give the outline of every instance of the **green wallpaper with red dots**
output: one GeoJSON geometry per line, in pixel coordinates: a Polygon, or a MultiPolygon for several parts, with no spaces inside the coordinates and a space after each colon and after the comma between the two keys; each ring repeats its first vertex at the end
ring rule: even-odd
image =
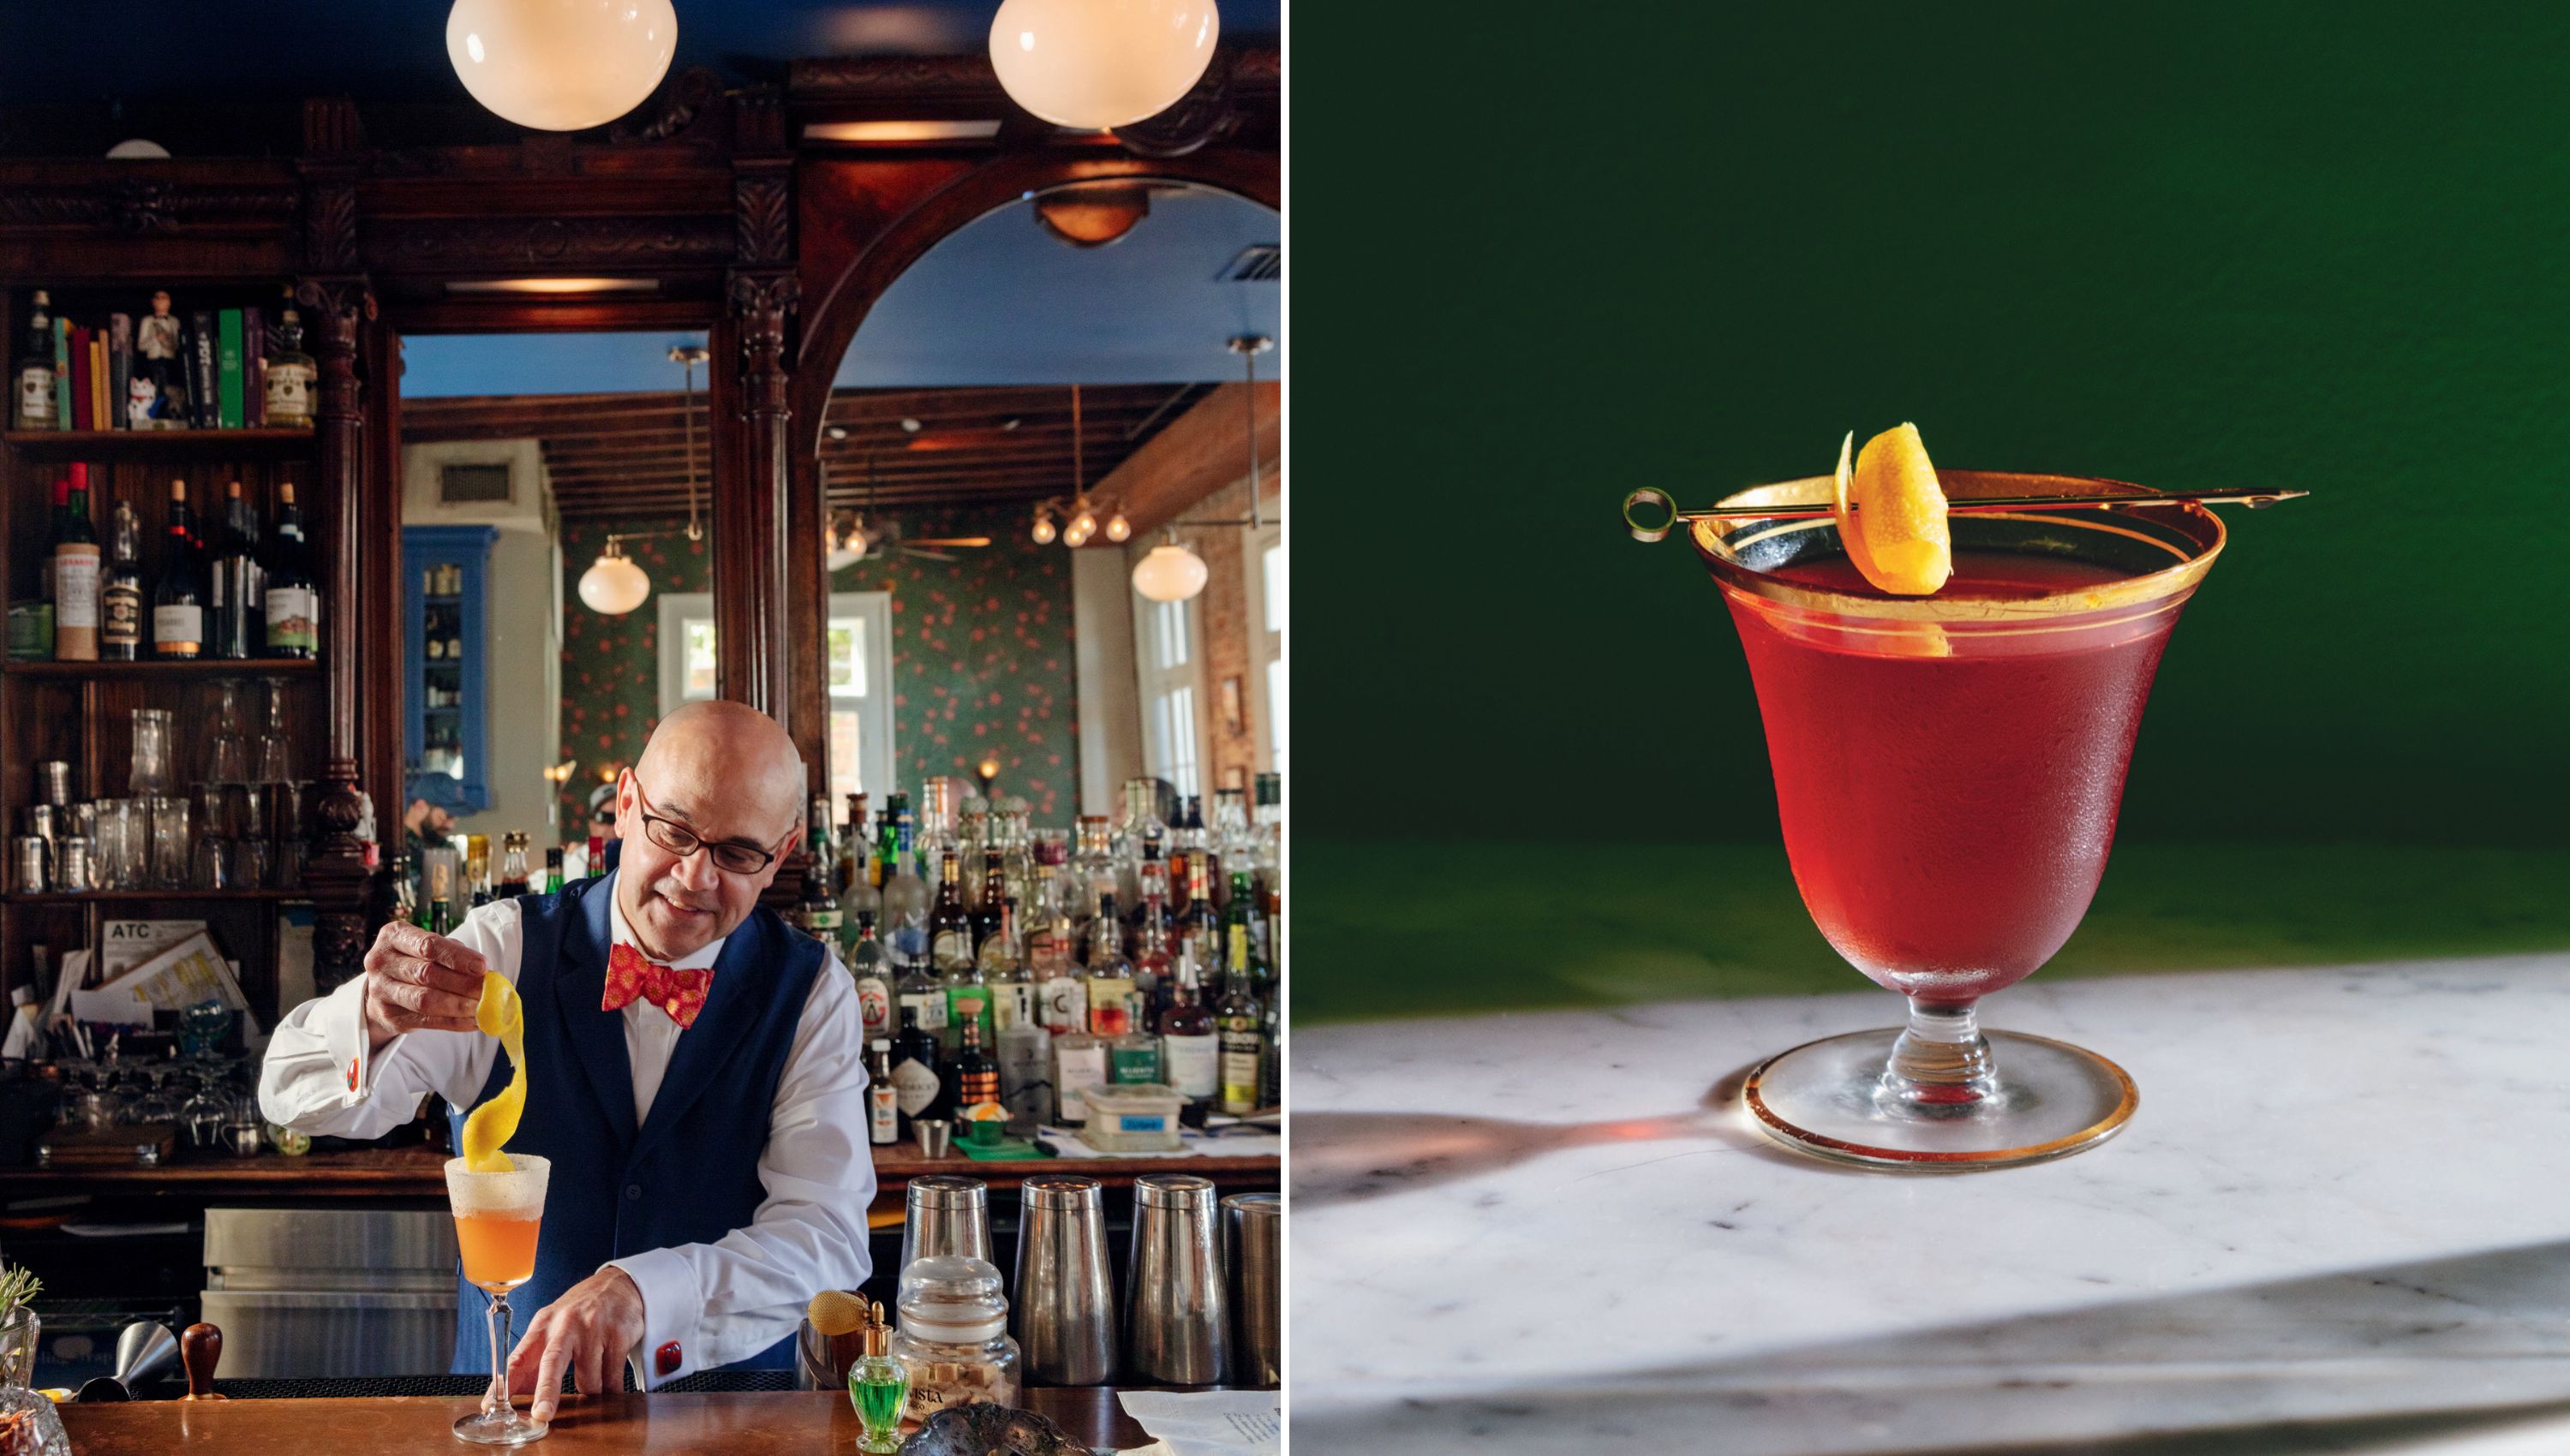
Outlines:
{"type": "Polygon", "coordinates": [[[629,542],[625,549],[650,576],[653,596],[632,612],[617,617],[599,613],[580,600],[577,582],[602,551],[609,532],[683,531],[684,517],[615,521],[589,520],[563,523],[561,535],[564,581],[562,753],[579,764],[562,793],[562,833],[570,840],[586,834],[589,795],[598,787],[600,768],[631,766],[658,716],[657,596],[665,592],[709,591],[711,539],[690,543],[681,533],[629,542]]]}
{"type": "MultiPolygon", "coordinates": [[[[933,774],[970,775],[986,754],[1000,760],[999,792],[1027,798],[1038,825],[1068,825],[1077,812],[1076,696],[1071,575],[1068,549],[1034,546],[1023,512],[902,516],[901,527],[909,538],[990,536],[990,548],[952,550],[952,563],[897,553],[832,572],[831,590],[892,592],[896,774],[908,793],[933,774]]],[[[600,767],[631,765],[659,712],[656,601],[621,617],[605,617],[579,601],[576,583],[603,547],[607,533],[680,528],[679,519],[565,522],[562,535],[564,567],[563,753],[580,761],[562,796],[565,835],[579,835],[600,767]]],[[[710,541],[694,544],[674,535],[633,542],[626,548],[651,577],[654,594],[710,590],[710,541]]]]}
{"type": "Polygon", "coordinates": [[[1077,813],[1076,692],[1071,554],[1063,546],[1039,546],[1030,540],[1026,513],[904,514],[899,524],[908,539],[990,536],[990,547],[949,549],[953,563],[898,553],[863,561],[832,573],[833,591],[891,591],[898,782],[915,797],[922,779],[943,773],[970,777],[986,755],[1001,762],[997,792],[1027,799],[1037,825],[1068,825],[1077,813]]]}

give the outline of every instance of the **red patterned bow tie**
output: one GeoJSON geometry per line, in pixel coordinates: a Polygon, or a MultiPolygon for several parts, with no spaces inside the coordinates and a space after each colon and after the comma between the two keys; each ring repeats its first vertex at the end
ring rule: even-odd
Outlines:
{"type": "Polygon", "coordinates": [[[713,974],[712,968],[679,969],[647,961],[641,951],[628,943],[612,944],[601,1010],[616,1011],[639,997],[662,1009],[681,1030],[691,1026],[706,997],[713,974]]]}

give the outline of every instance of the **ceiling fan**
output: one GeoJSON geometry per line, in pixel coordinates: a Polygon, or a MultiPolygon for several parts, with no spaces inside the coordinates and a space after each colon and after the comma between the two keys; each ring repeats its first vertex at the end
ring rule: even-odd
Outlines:
{"type": "MultiPolygon", "coordinates": [[[[988,536],[904,540],[900,523],[890,519],[868,520],[864,504],[872,499],[874,482],[873,459],[869,454],[866,486],[857,507],[832,512],[825,528],[826,569],[834,571],[867,559],[882,560],[894,554],[953,563],[960,558],[938,548],[984,548],[993,543],[988,536]]],[[[825,500],[829,465],[825,457],[820,466],[825,500]]]]}

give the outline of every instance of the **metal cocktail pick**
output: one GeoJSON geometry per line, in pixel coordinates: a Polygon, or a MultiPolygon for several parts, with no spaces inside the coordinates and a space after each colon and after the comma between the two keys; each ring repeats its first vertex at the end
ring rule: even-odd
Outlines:
{"type": "MultiPolygon", "coordinates": [[[[2247,490],[2231,491],[2154,493],[2145,495],[2080,494],[1946,499],[1947,514],[1978,514],[2050,509],[2164,506],[2175,504],[2242,504],[2256,510],[2310,494],[2300,490],[2247,490]]],[[[1718,511],[1680,511],[1667,492],[1648,487],[1635,490],[1623,500],[1622,515],[1635,540],[1648,543],[1661,541],[1679,524],[1701,521],[1794,520],[1830,519],[1835,513],[1832,504],[1753,507],[1718,511]],[[1636,518],[1635,509],[1650,502],[1666,513],[1667,519],[1654,525],[1636,518]]]]}

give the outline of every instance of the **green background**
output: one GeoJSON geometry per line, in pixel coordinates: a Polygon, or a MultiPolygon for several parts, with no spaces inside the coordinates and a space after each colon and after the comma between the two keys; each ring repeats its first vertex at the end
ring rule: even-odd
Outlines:
{"type": "Polygon", "coordinates": [[[1862,986],[1809,928],[1784,868],[1756,703],[1719,597],[1683,545],[1635,545],[1614,519],[1622,492],[1647,483],[1701,505],[1745,484],[1827,471],[1841,436],[1915,420],[1939,464],[2108,476],[2168,488],[2295,486],[2313,498],[2247,515],[2169,647],[2132,766],[2118,850],[2089,922],[2047,974],[2570,946],[2570,11],[2540,6],[1812,4],[1677,7],[1465,28],[1435,6],[1313,21],[1296,50],[1294,516],[1298,527],[1295,996],[1298,1017],[1862,986]]]}

